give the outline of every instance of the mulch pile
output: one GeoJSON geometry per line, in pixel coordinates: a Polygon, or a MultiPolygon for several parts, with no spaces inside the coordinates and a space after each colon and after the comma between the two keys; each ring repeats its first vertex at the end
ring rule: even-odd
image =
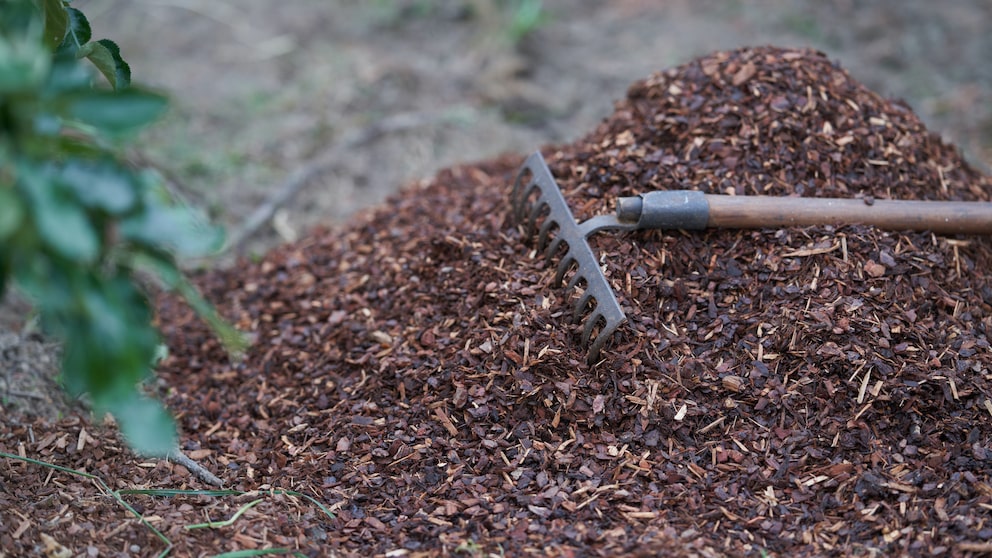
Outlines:
{"type": "MultiPolygon", "coordinates": [[[[411,556],[441,552],[584,555],[864,554],[967,555],[992,551],[992,355],[987,337],[992,321],[992,244],[987,238],[951,238],[850,226],[688,233],[656,231],[597,235],[591,242],[629,318],[594,366],[587,365],[566,292],[550,285],[553,272],[509,220],[508,193],[520,156],[446,170],[339,229],[319,231],[254,263],[200,277],[200,286],[239,327],[256,335],[246,359],[231,364],[216,341],[185,307],[168,298],[160,304],[171,354],[162,371],[165,399],[179,417],[186,450],[239,490],[288,489],[311,495],[337,514],[332,520],[304,499],[268,498],[226,528],[182,537],[182,524],[226,517],[242,503],[203,497],[129,500],[174,535],[179,555],[270,545],[296,547],[306,553],[411,556]]],[[[544,153],[577,218],[609,212],[616,197],[656,189],[694,188],[711,193],[988,201],[992,184],[925,127],[909,108],[866,89],[819,52],[756,48],[716,53],[635,83],[610,117],[583,140],[544,153]]],[[[28,442],[25,425],[5,424],[0,448],[12,452],[23,441],[27,455],[100,474],[117,486],[202,486],[181,468],[161,463],[140,467],[111,442],[55,436],[101,426],[33,424],[36,442],[28,442]]],[[[71,549],[93,544],[151,552],[159,543],[105,501],[74,512],[97,526],[58,534],[71,549]]],[[[22,551],[44,531],[43,513],[13,538],[21,519],[0,510],[2,547],[22,551]]],[[[35,465],[4,463],[0,501],[45,476],[35,465]]],[[[54,516],[70,486],[47,497],[54,516]]]]}

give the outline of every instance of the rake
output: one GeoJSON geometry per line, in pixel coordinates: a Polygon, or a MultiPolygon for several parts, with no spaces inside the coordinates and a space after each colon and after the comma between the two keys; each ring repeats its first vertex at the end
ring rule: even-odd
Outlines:
{"type": "Polygon", "coordinates": [[[547,266],[564,247],[565,252],[558,264],[553,284],[560,285],[571,267],[576,269],[566,285],[567,292],[584,283],[584,288],[573,308],[573,323],[586,315],[581,334],[581,343],[588,347],[586,363],[595,364],[603,347],[626,318],[587,240],[590,235],[605,230],[628,231],[644,229],[769,228],[792,226],[863,224],[887,230],[926,230],[939,234],[992,234],[992,202],[957,202],[713,195],[691,190],[656,191],[617,199],[616,214],[598,215],[579,223],[574,217],[540,152],[535,152],[525,161],[515,179],[511,195],[512,215],[527,237],[537,236],[537,250],[544,250],[547,266]]]}

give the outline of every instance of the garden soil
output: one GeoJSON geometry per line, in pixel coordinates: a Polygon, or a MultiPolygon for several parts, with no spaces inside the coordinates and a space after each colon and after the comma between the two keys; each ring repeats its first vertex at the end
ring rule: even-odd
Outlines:
{"type": "MultiPolygon", "coordinates": [[[[232,360],[187,307],[168,296],[159,300],[159,320],[170,350],[160,372],[159,393],[178,417],[184,449],[239,494],[118,495],[159,533],[130,517],[108,489],[209,489],[182,466],[130,456],[107,425],[76,417],[57,422],[23,419],[3,423],[0,449],[96,476],[102,481],[9,458],[0,463],[0,546],[10,555],[156,555],[172,541],[174,554],[196,556],[240,549],[283,547],[308,555],[686,555],[981,555],[992,551],[992,393],[988,331],[992,325],[991,242],[985,238],[881,231],[862,226],[600,234],[591,243],[629,319],[591,366],[568,310],[574,296],[550,284],[553,272],[509,219],[508,192],[523,153],[443,170],[336,227],[320,229],[259,259],[197,276],[199,286],[255,343],[242,359],[232,360]],[[228,519],[226,525],[197,529],[195,524],[228,519]]],[[[636,82],[602,124],[577,141],[542,149],[569,203],[580,218],[610,211],[616,197],[656,189],[695,188],[712,194],[943,200],[989,201],[992,182],[924,126],[909,107],[876,94],[817,51],[765,47],[716,52],[636,82]]]]}

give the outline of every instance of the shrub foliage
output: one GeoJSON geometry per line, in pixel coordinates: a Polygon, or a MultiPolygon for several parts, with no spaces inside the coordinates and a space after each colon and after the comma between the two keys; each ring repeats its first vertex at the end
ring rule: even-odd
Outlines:
{"type": "Polygon", "coordinates": [[[131,72],[116,43],[106,39],[94,40],[85,15],[62,0],[5,0],[0,3],[0,297],[11,282],[32,300],[44,330],[62,341],[62,382],[72,395],[88,394],[96,412],[112,412],[129,444],[140,453],[162,455],[175,446],[175,427],[161,404],[143,395],[139,383],[149,377],[160,342],[144,286],[154,279],[160,286],[179,291],[234,351],[244,347],[242,337],[218,316],[179,271],[177,258],[206,255],[220,246],[222,236],[195,210],[174,203],[155,172],[128,164],[120,153],[124,144],[165,112],[168,100],[159,93],[131,86],[131,72]]]}

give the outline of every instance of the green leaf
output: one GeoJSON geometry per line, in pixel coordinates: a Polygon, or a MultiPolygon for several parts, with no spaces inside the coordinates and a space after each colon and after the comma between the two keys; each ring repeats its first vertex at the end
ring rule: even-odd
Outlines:
{"type": "Polygon", "coordinates": [[[46,245],[56,253],[72,261],[92,263],[97,259],[100,249],[100,238],[84,207],[59,190],[51,177],[30,166],[23,165],[18,169],[19,181],[18,186],[30,201],[29,210],[39,235],[46,245]]]}
{"type": "Polygon", "coordinates": [[[71,285],[78,276],[78,269],[75,265],[68,268],[56,266],[49,254],[32,247],[18,250],[19,246],[15,243],[8,254],[8,268],[20,291],[27,295],[38,307],[43,328],[52,335],[61,336],[65,334],[66,316],[74,301],[71,285]]]}
{"type": "Polygon", "coordinates": [[[92,269],[82,273],[70,271],[69,289],[72,293],[73,303],[62,308],[52,307],[46,300],[39,301],[42,314],[51,313],[57,329],[68,333],[64,351],[64,379],[67,389],[76,394],[88,392],[99,405],[108,400],[127,396],[136,384],[148,376],[158,342],[158,335],[150,324],[152,313],[144,296],[125,274],[119,272],[109,277],[99,276],[92,269]]]}
{"type": "Polygon", "coordinates": [[[78,159],[71,159],[58,171],[57,178],[61,184],[74,193],[83,204],[92,209],[99,209],[114,215],[120,215],[133,208],[138,198],[137,194],[138,182],[132,172],[112,160],[90,161],[78,159]]]}
{"type": "Polygon", "coordinates": [[[155,93],[129,88],[117,92],[93,90],[76,94],[69,99],[68,113],[70,117],[100,130],[112,136],[126,135],[135,132],[154,121],[164,113],[167,106],[167,98],[155,93]]]}
{"type": "Polygon", "coordinates": [[[245,351],[250,345],[250,338],[228,323],[181,272],[167,255],[150,252],[134,253],[130,266],[134,269],[148,274],[161,280],[168,289],[179,293],[187,302],[200,318],[204,320],[225,346],[226,350],[236,357],[245,351]]]}
{"type": "Polygon", "coordinates": [[[68,27],[64,39],[56,52],[63,52],[74,53],[83,45],[89,42],[92,36],[91,27],[85,15],[77,9],[70,7],[66,7],[66,13],[68,17],[68,27]]]}
{"type": "Polygon", "coordinates": [[[185,280],[171,255],[150,250],[133,252],[129,267],[134,271],[140,271],[158,279],[166,289],[175,291],[181,283],[185,280]]]}
{"type": "Polygon", "coordinates": [[[44,39],[48,46],[53,50],[57,48],[64,40],[69,26],[69,16],[63,0],[41,0],[41,5],[43,12],[45,24],[44,27],[44,39]]]}
{"type": "Polygon", "coordinates": [[[250,338],[223,319],[217,311],[200,293],[190,282],[183,277],[176,289],[180,294],[194,310],[208,325],[221,341],[227,351],[235,357],[240,357],[245,350],[250,346],[250,338]]]}
{"type": "Polygon", "coordinates": [[[92,80],[92,74],[89,68],[82,65],[73,56],[59,55],[54,58],[44,89],[44,95],[51,98],[70,92],[90,89],[92,80]]]}
{"type": "Polygon", "coordinates": [[[108,156],[107,150],[101,147],[92,141],[88,141],[86,137],[74,137],[66,134],[55,137],[50,144],[53,149],[57,149],[63,158],[75,157],[85,159],[99,159],[108,156]]]}
{"type": "Polygon", "coordinates": [[[10,187],[0,186],[0,244],[4,243],[20,226],[22,222],[24,213],[23,203],[18,195],[10,187]]]}
{"type": "MultiPolygon", "coordinates": [[[[27,29],[16,29],[14,33],[6,34],[2,33],[4,27],[0,24],[0,95],[30,90],[43,81],[48,72],[51,56],[40,40],[41,23],[34,24],[29,20],[23,24],[27,29]],[[30,33],[35,26],[38,32],[30,33]]],[[[0,19],[8,16],[0,3],[0,19]]],[[[16,14],[9,16],[15,18],[16,14]]]]}
{"type": "Polygon", "coordinates": [[[38,31],[42,28],[36,4],[29,0],[6,0],[0,3],[0,35],[7,36],[18,36],[37,31],[34,28],[37,23],[38,31]]]}
{"type": "Polygon", "coordinates": [[[47,301],[41,301],[40,306],[43,318],[55,323],[55,329],[64,338],[63,361],[63,380],[65,388],[73,394],[89,393],[96,408],[101,411],[110,411],[118,417],[129,444],[141,451],[155,454],[168,448],[174,429],[164,428],[171,425],[161,408],[140,398],[136,390],[138,382],[151,374],[150,363],[158,343],[158,334],[150,324],[151,310],[143,294],[139,292],[128,275],[120,272],[108,278],[98,277],[91,272],[70,282],[77,301],[74,305],[61,309],[51,308],[47,301]]]}
{"type": "Polygon", "coordinates": [[[35,210],[35,221],[38,231],[48,246],[67,259],[87,263],[95,262],[99,253],[100,244],[98,235],[84,210],[73,202],[60,197],[51,197],[39,203],[35,210]]]}
{"type": "Polygon", "coordinates": [[[167,248],[181,257],[201,257],[215,252],[223,245],[223,235],[221,229],[209,225],[204,217],[199,216],[192,210],[184,207],[163,205],[159,203],[153,204],[146,202],[144,210],[138,214],[124,218],[120,223],[119,231],[123,238],[150,247],[167,248]]]}
{"type": "Polygon", "coordinates": [[[159,402],[139,395],[135,390],[131,396],[115,402],[106,408],[117,418],[121,432],[128,444],[138,455],[164,457],[178,445],[175,425],[168,413],[159,402]]]}
{"type": "Polygon", "coordinates": [[[92,335],[96,342],[86,347],[95,353],[106,352],[102,357],[104,367],[117,367],[112,373],[130,387],[147,377],[157,349],[159,339],[155,329],[151,326],[152,312],[145,296],[121,269],[117,274],[107,277],[91,274],[85,288],[81,289],[80,298],[81,319],[85,320],[87,334],[92,335]]]}
{"type": "Polygon", "coordinates": [[[131,74],[130,67],[122,58],[117,44],[107,39],[103,39],[84,45],[80,50],[78,56],[88,58],[105,77],[114,89],[119,90],[130,86],[131,74]]]}

